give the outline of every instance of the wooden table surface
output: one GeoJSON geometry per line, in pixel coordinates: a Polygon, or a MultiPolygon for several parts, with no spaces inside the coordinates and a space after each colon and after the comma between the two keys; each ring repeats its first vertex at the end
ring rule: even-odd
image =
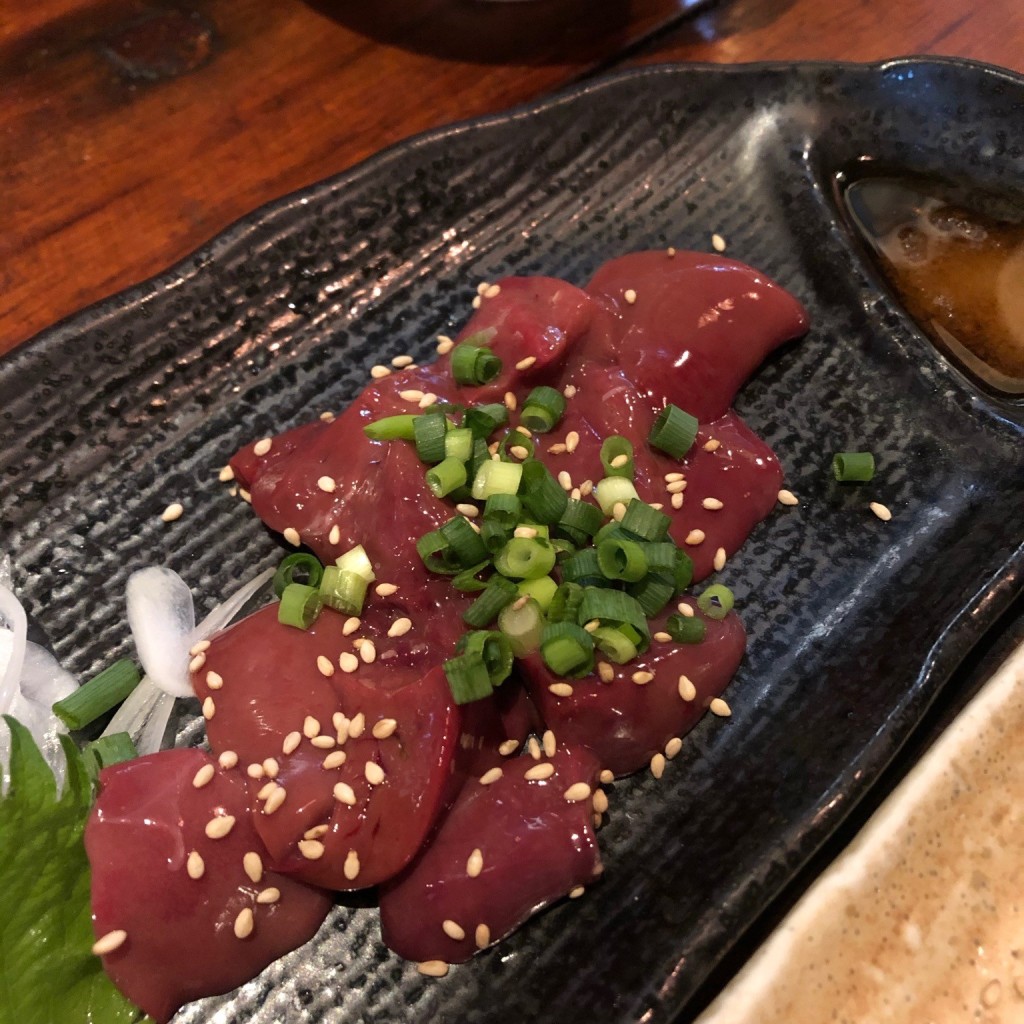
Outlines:
{"type": "Polygon", "coordinates": [[[537,0],[515,4],[468,0],[42,0],[17,6],[10,0],[0,14],[0,165],[4,229],[0,235],[0,354],[65,316],[160,271],[263,202],[346,169],[386,145],[436,125],[503,109],[604,70],[653,61],[874,60],[915,53],[965,56],[1024,71],[1024,2],[1020,0],[724,0],[690,11],[693,0],[537,0]]]}

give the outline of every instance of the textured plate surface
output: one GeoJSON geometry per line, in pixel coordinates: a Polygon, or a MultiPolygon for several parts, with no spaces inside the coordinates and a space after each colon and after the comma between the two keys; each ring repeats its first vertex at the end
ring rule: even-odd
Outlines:
{"type": "MultiPolygon", "coordinates": [[[[1024,409],[975,391],[904,317],[847,233],[832,198],[832,175],[861,155],[1010,192],[1024,179],[1024,81],[991,68],[938,60],[863,66],[667,67],[601,80],[532,108],[411,140],[344,175],[257,212],[167,274],[59,325],[0,364],[0,528],[28,607],[70,669],[83,676],[129,650],[122,595],[128,571],[158,561],[182,573],[204,606],[281,555],[274,540],[216,480],[217,470],[240,444],[345,404],[376,362],[403,351],[429,359],[435,333],[458,329],[478,281],[511,272],[553,274],[581,284],[604,259],[633,249],[670,245],[706,249],[715,230],[728,240],[728,254],[761,267],[807,303],[814,323],[808,338],[777,353],[740,394],[738,410],[776,448],[801,504],[764,522],[722,576],[735,590],[750,636],[747,659],[727,693],[734,717],[703,721],[659,784],[648,776],[617,784],[603,841],[606,878],[582,900],[557,907],[499,947],[440,981],[426,982],[384,950],[370,902],[337,909],[316,939],[232,996],[189,1006],[178,1017],[183,1022],[572,1021],[664,1021],[683,1013],[694,988],[878,776],[968,650],[1020,589],[1024,547],[1024,409]],[[879,474],[868,488],[841,488],[830,480],[829,453],[854,447],[875,451],[879,474]],[[175,499],[186,506],[182,520],[165,526],[158,513],[175,499]],[[874,498],[893,509],[893,521],[881,524],[865,507],[874,498]]],[[[180,722],[186,741],[199,738],[194,702],[180,722]]]]}

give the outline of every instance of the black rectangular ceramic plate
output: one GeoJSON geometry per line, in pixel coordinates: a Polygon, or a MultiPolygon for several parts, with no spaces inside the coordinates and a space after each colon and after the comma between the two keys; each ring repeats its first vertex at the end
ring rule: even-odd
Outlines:
{"type": "MultiPolygon", "coordinates": [[[[217,470],[240,444],[346,404],[376,362],[405,350],[429,359],[437,332],[454,332],[464,320],[477,282],[513,272],[551,274],[582,284],[603,260],[630,250],[671,245],[705,250],[717,231],[733,256],[767,271],[810,307],[811,334],[773,357],[739,395],[739,411],[775,448],[802,503],[765,521],[722,575],[735,592],[750,637],[747,658],[727,694],[734,717],[703,721],[660,782],[643,776],[615,785],[610,823],[602,833],[606,878],[583,899],[555,908],[445,980],[428,981],[383,949],[373,906],[338,907],[315,940],[233,995],[184,1008],[183,1022],[665,1021],[686,1013],[694,988],[879,775],[966,652],[1020,590],[1024,532],[1024,408],[980,393],[940,356],[889,297],[843,225],[831,188],[833,174],[861,156],[1010,193],[1024,181],[1024,80],[1005,71],[942,60],[905,60],[878,66],[660,67],[600,80],[532,107],[414,139],[345,174],[255,213],[165,275],[60,324],[0,363],[3,546],[14,555],[16,583],[65,664],[82,677],[129,650],[122,598],[127,573],[155,561],[175,568],[206,606],[282,554],[279,545],[217,481],[217,470]],[[872,449],[879,469],[871,486],[842,488],[830,480],[829,454],[846,449],[872,449]],[[169,527],[158,514],[172,500],[184,502],[185,516],[169,527]],[[889,505],[894,519],[883,524],[866,509],[871,498],[889,505]]],[[[194,706],[184,707],[185,741],[198,739],[194,706]]]]}

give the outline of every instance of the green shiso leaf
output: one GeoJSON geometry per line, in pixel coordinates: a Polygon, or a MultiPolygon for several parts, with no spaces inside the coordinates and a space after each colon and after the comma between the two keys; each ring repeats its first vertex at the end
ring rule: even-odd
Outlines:
{"type": "Polygon", "coordinates": [[[60,736],[67,767],[67,782],[59,796],[55,779],[28,730],[11,717],[3,716],[11,734],[10,783],[6,795],[0,796],[0,974],[0,1015],[19,1024],[132,1024],[143,1019],[143,1014],[123,997],[103,971],[102,961],[90,952],[94,941],[90,905],[90,872],[82,837],[93,797],[92,785],[81,755],[68,737],[60,736]]]}

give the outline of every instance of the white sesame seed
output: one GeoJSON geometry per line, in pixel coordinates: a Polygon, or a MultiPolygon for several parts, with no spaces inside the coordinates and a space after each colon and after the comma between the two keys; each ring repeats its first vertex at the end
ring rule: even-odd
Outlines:
{"type": "Polygon", "coordinates": [[[563,470],[558,473],[557,479],[559,483],[564,490],[571,491],[573,488],[573,484],[571,476],[566,470],[563,470]]]}
{"type": "Polygon", "coordinates": [[[300,745],[302,737],[298,731],[292,731],[286,735],[282,743],[282,752],[286,755],[291,755],[300,745]]]}
{"type": "Polygon", "coordinates": [[[399,392],[399,397],[404,401],[418,404],[424,396],[424,392],[417,389],[407,389],[399,392]]]}
{"type": "Polygon", "coordinates": [[[481,281],[477,286],[477,294],[482,296],[486,292],[490,285],[488,281],[481,281]]]}
{"type": "Polygon", "coordinates": [[[378,596],[385,597],[391,596],[397,592],[398,586],[392,583],[380,583],[375,588],[375,592],[378,596]]]}
{"type": "Polygon", "coordinates": [[[279,901],[280,897],[280,890],[275,887],[269,887],[257,893],[256,902],[261,905],[266,905],[273,904],[279,901]]]}
{"type": "Polygon", "coordinates": [[[418,403],[418,408],[425,409],[437,403],[439,399],[437,395],[433,393],[425,393],[418,403]]]}
{"type": "Polygon", "coordinates": [[[723,502],[719,499],[712,497],[707,497],[702,500],[702,507],[707,510],[719,510],[724,507],[723,502]]]}
{"type": "Polygon", "coordinates": [[[361,624],[361,620],[355,616],[350,616],[345,622],[342,628],[343,635],[348,636],[357,630],[358,630],[361,624]]]}
{"type": "Polygon", "coordinates": [[[654,633],[652,638],[656,641],[661,642],[668,642],[672,639],[670,634],[663,631],[659,631],[654,633]]]}
{"type": "Polygon", "coordinates": [[[279,763],[274,757],[267,757],[262,763],[263,768],[266,776],[272,779],[277,777],[279,773],[279,763]]]}
{"type": "Polygon", "coordinates": [[[705,532],[699,529],[692,529],[687,535],[683,542],[688,545],[695,546],[701,544],[705,539],[705,532]]]}
{"type": "Polygon", "coordinates": [[[363,662],[367,664],[373,663],[376,659],[377,654],[375,645],[372,641],[368,640],[359,647],[359,655],[363,662]]]}
{"type": "Polygon", "coordinates": [[[563,390],[563,395],[568,399],[575,397],[577,393],[577,389],[575,385],[571,384],[567,384],[563,390]]]}
{"type": "Polygon", "coordinates": [[[538,532],[536,528],[528,526],[517,526],[514,531],[514,537],[521,539],[533,539],[538,536],[538,532]]]}
{"type": "Polygon", "coordinates": [[[412,621],[407,617],[402,617],[393,622],[388,631],[388,636],[393,638],[403,636],[411,630],[413,625],[412,621]]]}
{"type": "Polygon", "coordinates": [[[869,505],[870,510],[882,521],[889,521],[892,517],[891,511],[883,504],[876,502],[871,502],[869,505]]]}
{"type": "Polygon", "coordinates": [[[300,840],[297,845],[300,853],[306,860],[318,860],[324,855],[325,849],[324,844],[317,840],[300,840]]]}
{"type": "Polygon", "coordinates": [[[610,465],[615,468],[619,468],[624,466],[629,462],[629,457],[624,453],[616,456],[611,460],[610,465]]]}
{"type": "Polygon", "coordinates": [[[671,759],[675,758],[682,749],[682,739],[679,737],[672,737],[667,743],[665,749],[665,754],[666,758],[671,759]]]}
{"type": "Polygon", "coordinates": [[[509,453],[516,458],[523,460],[529,457],[529,451],[526,447],[519,445],[515,445],[508,448],[509,453]]]}
{"type": "Polygon", "coordinates": [[[574,500],[579,501],[582,497],[582,493],[579,487],[573,487],[570,493],[570,497],[574,500]]]}
{"type": "Polygon", "coordinates": [[[194,880],[200,879],[203,875],[205,871],[205,863],[202,857],[197,851],[194,850],[189,853],[186,863],[186,871],[189,877],[194,880]]]}
{"type": "Polygon", "coordinates": [[[292,527],[286,527],[283,531],[283,536],[286,541],[292,545],[298,547],[301,543],[301,538],[299,532],[292,527]]]}
{"type": "Polygon", "coordinates": [[[342,782],[338,782],[333,788],[333,795],[336,800],[349,806],[354,806],[356,803],[356,797],[353,788],[348,783],[342,782]]]}
{"type": "Polygon", "coordinates": [[[621,522],[625,515],[626,511],[626,506],[622,501],[614,503],[612,511],[612,517],[616,522],[621,522]]]}
{"type": "Polygon", "coordinates": [[[365,713],[359,712],[351,718],[348,731],[351,738],[357,738],[361,736],[365,728],[365,713]]]}
{"type": "Polygon", "coordinates": [[[676,480],[666,484],[666,491],[671,494],[682,493],[686,488],[688,483],[684,480],[676,480]]]}
{"type": "Polygon", "coordinates": [[[332,724],[339,735],[339,743],[345,740],[340,738],[342,733],[347,740],[349,720],[341,711],[337,711],[332,714],[332,724]]]}
{"type": "Polygon", "coordinates": [[[386,366],[378,364],[371,367],[370,374],[373,379],[382,379],[391,375],[391,370],[386,366]]]}
{"type": "Polygon", "coordinates": [[[229,482],[234,480],[235,475],[233,469],[230,465],[225,465],[219,470],[218,478],[220,482],[229,482]]]}
{"type": "Polygon", "coordinates": [[[584,630],[589,633],[594,633],[599,628],[601,624],[599,619],[592,619],[583,625],[584,630]]]}
{"type": "Polygon", "coordinates": [[[200,652],[190,659],[189,666],[189,672],[193,674],[197,673],[204,665],[207,657],[205,652],[200,652]]]}
{"type": "Polygon", "coordinates": [[[549,762],[543,762],[532,766],[524,772],[524,778],[530,781],[541,781],[550,778],[555,772],[555,766],[549,762]]]}
{"type": "Polygon", "coordinates": [[[218,762],[222,768],[230,770],[238,764],[238,756],[236,752],[231,750],[224,750],[218,757],[218,762]]]}
{"type": "Polygon", "coordinates": [[[526,605],[531,599],[529,596],[524,594],[515,600],[512,605],[512,610],[519,610],[526,606],[526,605]]]}
{"type": "Polygon", "coordinates": [[[599,776],[600,780],[603,784],[610,784],[614,782],[614,773],[609,769],[602,769],[599,776]]]}
{"type": "Polygon", "coordinates": [[[726,550],[722,547],[716,548],[716,550],[713,560],[713,566],[716,571],[721,571],[725,566],[727,559],[727,555],[726,550]]]}
{"type": "Polygon", "coordinates": [[[548,691],[557,697],[571,697],[574,691],[572,686],[567,683],[553,683],[548,686],[548,691]]]}
{"type": "Polygon", "coordinates": [[[284,804],[287,794],[285,788],[276,784],[274,789],[266,799],[263,811],[264,814],[268,815],[272,814],[284,804]]]}
{"type": "Polygon", "coordinates": [[[442,922],[442,930],[446,935],[456,941],[461,941],[465,939],[466,935],[465,930],[456,922],[450,919],[447,919],[442,922]]]}
{"type": "Polygon", "coordinates": [[[274,781],[270,779],[257,793],[257,800],[266,800],[274,790],[278,788],[278,784],[274,781]]]}
{"type": "Polygon", "coordinates": [[[651,682],[654,678],[654,674],[648,671],[641,670],[633,673],[631,678],[634,683],[638,685],[645,685],[651,682]]]}
{"type": "Polygon", "coordinates": [[[460,514],[467,518],[474,518],[480,515],[480,509],[475,505],[468,503],[458,503],[455,507],[460,514]]]}
{"type": "Polygon", "coordinates": [[[385,772],[377,762],[367,761],[364,767],[364,775],[368,783],[374,786],[382,784],[385,778],[385,772]]]}
{"type": "Polygon", "coordinates": [[[581,802],[590,798],[592,793],[591,788],[586,782],[577,782],[568,787],[563,794],[563,798],[569,803],[581,802]]]}
{"type": "Polygon", "coordinates": [[[532,438],[532,434],[530,430],[524,425],[520,424],[521,425],[516,426],[515,431],[528,438],[532,438]]]}
{"type": "Polygon", "coordinates": [[[714,715],[721,717],[727,717],[731,716],[731,708],[724,699],[716,697],[710,702],[709,709],[714,715]]]}
{"type": "Polygon", "coordinates": [[[603,789],[598,788],[593,794],[592,805],[595,812],[599,814],[605,814],[609,807],[609,803],[607,795],[603,789]]]}
{"type": "Polygon", "coordinates": [[[482,294],[484,298],[493,298],[500,294],[501,288],[500,284],[490,284],[482,294]]]}
{"type": "Polygon", "coordinates": [[[684,601],[681,601],[677,606],[679,613],[685,617],[694,617],[695,613],[692,606],[684,601]]]}
{"type": "Polygon", "coordinates": [[[626,289],[624,293],[624,298],[627,304],[634,305],[637,300],[637,292],[633,289],[626,289]]]}
{"type": "Polygon", "coordinates": [[[597,670],[599,678],[603,683],[610,683],[614,680],[615,672],[612,666],[606,662],[602,661],[597,664],[597,670]]]}
{"type": "Polygon", "coordinates": [[[786,489],[782,489],[778,492],[777,499],[779,503],[788,506],[795,506],[799,504],[799,500],[792,491],[786,489]]]}
{"type": "Polygon", "coordinates": [[[382,740],[389,738],[394,734],[397,728],[398,724],[396,720],[392,718],[384,718],[377,721],[372,727],[371,734],[375,739],[382,740]]]}
{"type": "Polygon", "coordinates": [[[328,734],[321,734],[311,739],[310,742],[313,747],[319,749],[330,749],[334,747],[336,743],[335,738],[328,734]]]}
{"type": "Polygon", "coordinates": [[[211,696],[207,696],[202,703],[202,713],[204,718],[208,721],[214,717],[216,709],[215,702],[211,696]]]}
{"type": "Polygon", "coordinates": [[[581,496],[588,496],[593,492],[594,486],[593,481],[588,479],[583,482],[580,486],[581,496]]]}
{"type": "Polygon", "coordinates": [[[509,390],[504,396],[504,404],[511,412],[517,408],[517,400],[515,394],[509,390]]]}
{"type": "Polygon", "coordinates": [[[554,454],[561,454],[567,451],[566,444],[559,442],[548,447],[547,452],[554,454]]]}
{"type": "Polygon", "coordinates": [[[520,371],[525,371],[534,365],[537,360],[535,356],[528,356],[518,361],[515,365],[516,369],[520,371]]]}
{"type": "Polygon", "coordinates": [[[678,683],[678,692],[680,697],[685,701],[689,702],[694,700],[697,694],[696,688],[692,681],[684,674],[679,676],[678,683]]]}
{"type": "Polygon", "coordinates": [[[542,744],[545,756],[551,758],[555,756],[557,746],[555,734],[552,730],[548,729],[544,733],[542,737],[542,744]]]}
{"type": "Polygon", "coordinates": [[[260,779],[264,777],[264,770],[262,764],[258,763],[250,763],[246,768],[246,773],[249,778],[256,779],[260,779]]]}
{"type": "Polygon", "coordinates": [[[399,369],[409,367],[414,361],[413,356],[406,354],[402,354],[392,358],[391,361],[392,366],[399,369]]]}
{"type": "Polygon", "coordinates": [[[336,488],[336,482],[334,478],[325,475],[318,478],[317,485],[320,490],[327,493],[333,493],[336,488]]]}
{"type": "Polygon", "coordinates": [[[238,496],[244,501],[251,504],[251,493],[243,488],[238,488],[238,496]]]}
{"type": "Polygon", "coordinates": [[[254,916],[251,907],[244,907],[238,914],[234,923],[234,934],[239,940],[243,940],[249,937],[252,933],[254,929],[254,916]]]}
{"type": "Polygon", "coordinates": [[[436,350],[439,355],[444,355],[449,353],[454,346],[454,341],[449,337],[443,335],[439,335],[436,350]]]}
{"type": "Polygon", "coordinates": [[[682,492],[672,494],[670,501],[672,508],[677,510],[682,508],[684,501],[684,496],[682,492]]]}
{"type": "Polygon", "coordinates": [[[565,443],[567,452],[571,453],[575,451],[580,441],[580,434],[576,431],[570,431],[566,436],[565,443]]]}
{"type": "Polygon", "coordinates": [[[585,887],[581,885],[574,886],[569,892],[567,896],[571,899],[579,899],[585,892],[585,887]]]}
{"type": "Polygon", "coordinates": [[[502,777],[503,773],[502,768],[495,766],[484,773],[479,780],[480,784],[485,785],[490,785],[496,782],[502,777]]]}
{"type": "MultiPolygon", "coordinates": [[[[416,968],[420,974],[431,977],[440,978],[446,976],[449,970],[449,966],[445,961],[439,960],[431,960],[418,963],[416,968]]],[[[479,296],[473,300],[474,307],[479,305],[479,296]]]]}
{"type": "Polygon", "coordinates": [[[347,755],[345,751],[341,750],[334,750],[323,760],[322,767],[326,770],[332,770],[340,767],[347,761],[347,755]]]}
{"type": "Polygon", "coordinates": [[[508,756],[514,753],[519,748],[519,741],[512,739],[507,739],[500,744],[498,748],[499,753],[504,756],[508,756]]]}
{"type": "Polygon", "coordinates": [[[260,456],[266,455],[271,450],[273,443],[272,438],[267,437],[257,441],[254,445],[253,450],[255,455],[260,456]]]}
{"type": "Polygon", "coordinates": [[[215,772],[215,767],[211,764],[207,763],[200,768],[195,774],[192,781],[192,786],[198,789],[207,785],[214,778],[215,772]]]}
{"type": "Polygon", "coordinates": [[[479,848],[475,848],[467,860],[466,871],[469,876],[474,878],[479,876],[482,872],[484,863],[482,852],[479,848]]]}
{"type": "Polygon", "coordinates": [[[223,679],[220,674],[212,670],[207,672],[205,679],[207,687],[212,690],[218,690],[222,688],[223,684],[223,679]]]}
{"type": "Polygon", "coordinates": [[[324,676],[329,678],[334,675],[334,663],[323,654],[317,656],[316,662],[319,672],[324,676]]]}
{"type": "Polygon", "coordinates": [[[228,815],[216,816],[206,823],[205,830],[206,837],[210,839],[220,839],[225,837],[230,833],[234,826],[236,820],[234,816],[228,815]]]}
{"type": "Polygon", "coordinates": [[[336,524],[332,526],[328,536],[329,543],[333,545],[338,545],[340,542],[340,527],[336,524]]]}
{"type": "Polygon", "coordinates": [[[359,662],[357,657],[350,652],[343,652],[339,657],[339,666],[343,672],[351,673],[355,672],[358,667],[359,662]]]}
{"type": "Polygon", "coordinates": [[[678,482],[684,480],[684,475],[682,472],[675,471],[664,474],[664,480],[668,483],[678,482]]]}
{"type": "Polygon", "coordinates": [[[211,647],[211,643],[208,639],[204,639],[196,642],[189,650],[189,654],[193,656],[207,651],[211,647]]]}
{"type": "Polygon", "coordinates": [[[655,779],[662,779],[666,765],[666,760],[664,755],[660,753],[656,753],[651,759],[650,764],[650,770],[655,779]]]}
{"type": "Polygon", "coordinates": [[[110,931],[97,940],[92,947],[92,954],[99,956],[107,955],[114,952],[122,946],[127,939],[127,932],[123,930],[119,929],[110,931]]]}
{"type": "Polygon", "coordinates": [[[527,751],[530,757],[535,761],[539,761],[542,755],[542,749],[536,737],[532,736],[528,738],[527,751]]]}
{"type": "Polygon", "coordinates": [[[707,452],[714,452],[720,447],[721,443],[719,440],[711,438],[703,446],[703,450],[707,452]]]}
{"type": "Polygon", "coordinates": [[[324,411],[319,415],[319,419],[324,422],[330,423],[334,421],[335,417],[334,413],[330,411],[324,411]]]}

